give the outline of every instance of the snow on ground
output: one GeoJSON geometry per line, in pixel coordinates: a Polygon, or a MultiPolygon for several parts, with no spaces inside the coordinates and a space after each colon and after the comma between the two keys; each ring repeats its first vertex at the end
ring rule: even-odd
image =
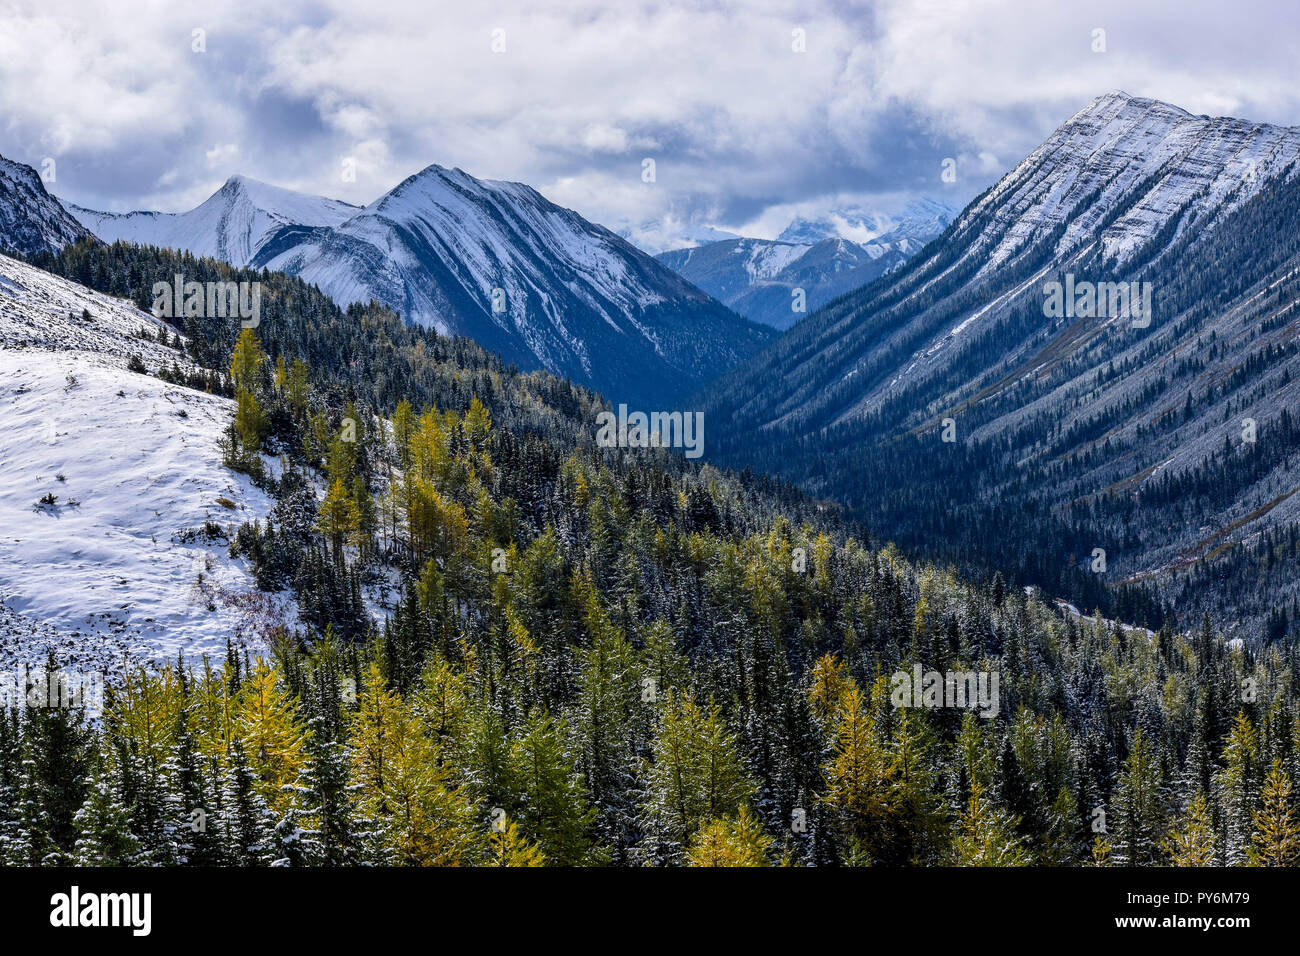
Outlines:
{"type": "Polygon", "coordinates": [[[1156,632],[1147,628],[1118,621],[1095,614],[1086,614],[1075,605],[1064,599],[1057,597],[1052,597],[1037,587],[1031,585],[1023,587],[1024,593],[1031,598],[1036,597],[1043,603],[1050,602],[1062,615],[1090,625],[1108,627],[1117,626],[1127,632],[1140,633],[1149,639],[1156,637],[1156,632]]]}
{"type": "Polygon", "coordinates": [[[225,540],[202,534],[208,521],[230,534],[240,522],[267,515],[272,501],[246,478],[223,467],[219,440],[233,413],[233,402],[126,370],[128,355],[141,355],[150,370],[183,358],[176,350],[132,336],[137,330],[158,325],[146,312],[0,256],[0,484],[0,669],[42,657],[47,646],[83,661],[119,662],[124,653],[136,659],[223,657],[227,637],[257,653],[271,620],[296,621],[289,596],[257,593],[246,567],[228,557],[225,540]]]}

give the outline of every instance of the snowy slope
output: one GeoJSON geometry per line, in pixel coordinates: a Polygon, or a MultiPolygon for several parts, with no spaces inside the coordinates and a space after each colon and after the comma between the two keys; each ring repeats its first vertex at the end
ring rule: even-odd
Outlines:
{"type": "MultiPolygon", "coordinates": [[[[1015,539],[997,543],[1000,560],[1068,567],[1061,527],[1108,544],[1113,578],[1178,580],[1180,605],[1261,622],[1264,596],[1281,606],[1300,596],[1300,577],[1257,588],[1254,596],[1216,591],[1225,578],[1213,562],[1249,562],[1264,536],[1300,520],[1300,459],[1293,453],[1290,425],[1300,388],[1300,130],[1236,119],[1195,116],[1166,103],[1111,92],[1068,119],[1036,150],[961,214],[945,234],[884,279],[835,302],[801,322],[771,348],[714,387],[704,411],[737,424],[714,445],[723,463],[773,467],[823,494],[858,495],[891,534],[979,549],[1004,530],[1015,539]],[[1111,310],[1051,311],[1047,290],[1071,276],[1081,284],[1139,283],[1150,293],[1151,310],[1142,324],[1111,310]],[[957,428],[956,457],[931,452],[945,417],[957,428]],[[956,463],[967,448],[979,449],[974,468],[956,463]],[[915,515],[950,507],[925,528],[915,515]],[[1269,438],[1243,439],[1246,421],[1269,438]]],[[[1266,562],[1253,576],[1239,572],[1232,588],[1243,593],[1269,571],[1266,562]]]]}
{"type": "Polygon", "coordinates": [[[986,256],[985,273],[1025,252],[1031,239],[1059,226],[1064,229],[1054,251],[1059,259],[1087,244],[1098,241],[1103,254],[1124,262],[1172,221],[1176,223],[1175,239],[1189,230],[1206,230],[1260,191],[1264,184],[1300,157],[1300,128],[1273,126],[1230,117],[1195,116],[1171,104],[1114,91],[1099,97],[1076,114],[977,202],[962,213],[959,229],[979,222],[985,235],[969,254],[986,256]]]}
{"type": "Polygon", "coordinates": [[[286,226],[334,226],[360,211],[357,207],[340,201],[307,195],[273,186],[237,175],[229,180],[205,202],[189,212],[177,214],[144,211],[121,214],[98,212],[69,203],[68,208],[80,223],[105,242],[120,240],[189,251],[196,255],[217,258],[238,266],[247,265],[267,241],[286,226]]]}
{"type": "MultiPolygon", "coordinates": [[[[441,259],[465,290],[489,300],[492,288],[504,288],[507,301],[523,303],[536,283],[540,260],[553,257],[577,292],[593,303],[601,299],[626,312],[665,302],[667,290],[656,288],[634,275],[625,251],[602,230],[582,221],[576,214],[547,203],[537,192],[521,184],[477,180],[461,171],[433,166],[404,182],[335,231],[378,248],[390,247],[394,268],[400,273],[421,269],[429,245],[445,253],[441,259]]],[[[322,287],[340,302],[360,301],[361,291],[333,280],[334,263],[330,254],[305,255],[302,246],[260,262],[269,268],[293,272],[322,287]]],[[[451,325],[446,306],[417,287],[408,291],[408,314],[417,321],[449,332],[451,325]]],[[[549,318],[564,327],[557,303],[542,301],[549,318]]]]}
{"type": "Polygon", "coordinates": [[[525,368],[543,368],[596,388],[615,401],[663,402],[687,393],[755,351],[771,338],[771,332],[742,319],[610,231],[552,203],[524,184],[479,180],[458,169],[429,166],[336,228],[287,231],[267,245],[252,265],[293,273],[315,284],[341,304],[379,300],[411,320],[449,333],[466,335],[525,368]]]}
{"type": "Polygon", "coordinates": [[[430,166],[363,209],[296,194],[236,177],[199,208],[184,214],[133,213],[117,216],[76,209],[76,213],[100,237],[182,249],[239,264],[287,272],[317,285],[340,305],[380,301],[416,323],[467,336],[525,368],[543,368],[598,389],[614,400],[659,405],[688,393],[757,350],[771,338],[770,330],[744,320],[610,231],[548,201],[523,184],[478,180],[462,171],[430,166]]]}
{"type": "Polygon", "coordinates": [[[16,251],[23,254],[58,251],[66,245],[88,236],[89,232],[74,219],[53,196],[49,195],[41,178],[31,167],[7,160],[0,155],[0,251],[16,251]]]}
{"type": "MultiPolygon", "coordinates": [[[[945,257],[934,256],[912,296],[921,301],[960,274],[965,291],[988,285],[982,301],[953,324],[936,328],[911,364],[878,393],[864,399],[852,412],[874,406],[888,392],[927,376],[945,377],[956,340],[974,338],[1002,320],[1016,299],[1032,298],[1041,309],[1041,287],[1048,278],[1082,267],[1081,278],[1105,281],[1126,268],[1156,265],[1172,251],[1184,251],[1180,241],[1202,242],[1218,225],[1277,177],[1293,177],[1300,154],[1300,130],[1233,118],[1196,116],[1169,104],[1116,91],[1100,96],[1068,120],[984,196],[962,212],[954,227],[945,257]],[[1024,282],[1008,287],[1003,277],[1022,273],[1024,282]]],[[[903,337],[916,330],[898,330],[903,337]]]]}
{"type": "Polygon", "coordinates": [[[143,658],[224,654],[227,637],[260,649],[262,613],[294,621],[286,600],[258,595],[242,565],[227,558],[225,543],[195,534],[209,520],[225,528],[267,513],[271,502],[245,478],[222,467],[218,441],[232,414],[232,402],[126,370],[128,355],[138,354],[150,370],[185,358],[173,349],[134,337],[137,330],[157,328],[155,319],[131,306],[0,256],[0,411],[7,426],[0,434],[0,666],[16,658],[38,656],[46,645],[107,663],[125,652],[143,658]],[[54,504],[38,504],[46,494],[56,496],[54,504]]]}
{"type": "MultiPolygon", "coordinates": [[[[1168,104],[1115,92],[1100,96],[1066,122],[992,189],[962,212],[940,242],[930,244],[878,298],[887,308],[863,301],[798,326],[801,334],[782,343],[779,378],[801,383],[797,392],[772,394],[772,367],[753,370],[754,388],[765,390],[764,405],[804,416],[829,414],[841,422],[873,411],[905,389],[928,386],[958,389],[971,380],[970,370],[952,371],[969,347],[1004,327],[1018,305],[1042,315],[1043,283],[1070,270],[1091,281],[1108,281],[1131,269],[1164,265],[1163,257],[1205,241],[1217,226],[1270,183],[1296,175],[1300,130],[1235,119],[1194,116],[1168,104]],[[784,365],[786,355],[800,366],[784,365]]],[[[1011,367],[1041,342],[1020,331],[998,367],[1011,367]]],[[[1046,335],[1050,323],[1040,323],[1038,331],[1046,335]]],[[[984,372],[996,379],[997,367],[984,372]]]]}

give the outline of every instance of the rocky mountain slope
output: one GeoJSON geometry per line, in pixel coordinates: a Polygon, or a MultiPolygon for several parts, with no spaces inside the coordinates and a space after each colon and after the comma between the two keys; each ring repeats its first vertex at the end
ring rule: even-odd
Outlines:
{"type": "Polygon", "coordinates": [[[527,185],[479,180],[461,171],[429,166],[362,210],[234,179],[202,207],[180,216],[140,213],[118,218],[78,209],[78,215],[101,236],[183,249],[244,265],[287,272],[317,284],[340,305],[378,300],[415,323],[471,338],[525,368],[542,368],[597,388],[614,401],[650,405],[671,403],[750,355],[772,338],[770,330],[742,319],[611,232],[553,204],[527,185]]]}
{"type": "Polygon", "coordinates": [[[62,207],[59,201],[49,194],[39,174],[33,168],[0,157],[0,252],[17,252],[25,255],[41,251],[54,252],[71,242],[87,237],[90,233],[62,207]]]}
{"type": "Polygon", "coordinates": [[[1300,362],[1294,337],[1300,332],[1300,174],[1300,131],[1236,119],[1194,116],[1167,104],[1111,92],[1083,109],[961,215],[943,236],[900,269],[815,315],[711,391],[707,412],[736,424],[714,447],[723,460],[772,467],[820,492],[843,495],[871,514],[883,534],[973,560],[1013,557],[1028,574],[1051,584],[1070,578],[1074,598],[1100,600],[1088,581],[1154,582],[1189,608],[1242,614],[1254,628],[1296,597],[1294,583],[1268,579],[1251,550],[1290,555],[1300,508],[1293,419],[1300,362]],[[1136,283],[1152,302],[1149,316],[1135,315],[1117,300],[1099,306],[1082,293],[1100,283],[1136,283]],[[1078,291],[1068,311],[1054,307],[1066,288],[1078,291]]]}

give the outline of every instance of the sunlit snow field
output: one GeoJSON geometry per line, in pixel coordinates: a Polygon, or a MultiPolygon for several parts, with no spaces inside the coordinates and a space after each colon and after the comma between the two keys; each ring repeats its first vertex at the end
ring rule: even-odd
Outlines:
{"type": "Polygon", "coordinates": [[[224,541],[199,534],[208,520],[229,531],[241,521],[266,515],[272,502],[246,478],[223,468],[219,440],[233,412],[233,402],[126,370],[128,355],[139,353],[150,370],[184,357],[174,350],[133,336],[142,327],[156,328],[154,318],[131,307],[0,256],[0,570],[0,666],[41,657],[52,643],[69,664],[116,663],[125,652],[136,658],[224,656],[227,637],[261,651],[261,628],[269,613],[293,621],[289,597],[258,596],[243,563],[229,559],[224,541]]]}

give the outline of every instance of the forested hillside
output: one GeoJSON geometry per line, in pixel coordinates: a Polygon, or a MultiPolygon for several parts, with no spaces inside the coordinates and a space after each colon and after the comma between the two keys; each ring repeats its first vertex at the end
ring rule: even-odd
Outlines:
{"type": "Polygon", "coordinates": [[[769,480],[693,464],[665,450],[609,450],[592,441],[600,397],[544,374],[521,375],[470,343],[408,328],[381,307],[341,309],[301,281],[123,245],[79,244],[36,264],[148,306],[151,283],[175,274],[263,281],[261,324],[192,320],[179,326],[215,386],[238,400],[225,457],[276,498],[270,521],[243,525],[229,545],[265,587],[294,593],[305,626],[280,634],[272,655],[142,668],[111,693],[98,723],[66,707],[7,710],[0,724],[0,848],[10,864],[779,864],[1295,864],[1300,833],[1290,791],[1300,767],[1295,650],[1278,645],[1261,651],[1224,641],[1210,629],[1144,631],[1064,613],[1005,573],[969,581],[869,540],[837,510],[769,480]],[[980,673],[996,691],[984,711],[900,698],[898,675],[980,673]],[[371,595],[386,581],[400,596],[382,621],[371,595]]]}

